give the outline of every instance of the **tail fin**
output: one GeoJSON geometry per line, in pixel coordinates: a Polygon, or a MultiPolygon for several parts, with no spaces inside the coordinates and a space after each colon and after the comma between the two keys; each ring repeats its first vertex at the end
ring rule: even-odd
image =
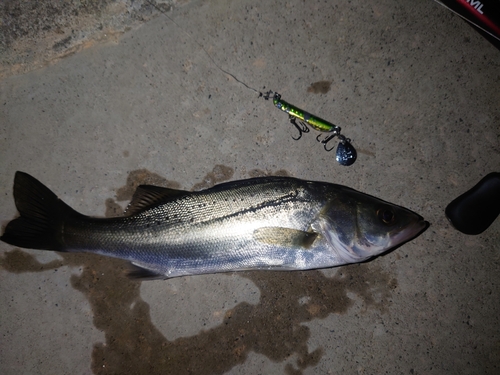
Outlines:
{"type": "Polygon", "coordinates": [[[19,171],[15,173],[14,186],[14,194],[15,204],[21,216],[7,223],[4,234],[0,238],[0,240],[12,245],[25,248],[62,251],[65,251],[62,240],[62,234],[64,222],[67,217],[71,215],[80,215],[75,211],[63,202],[49,189],[36,179],[28,174],[19,171]]]}

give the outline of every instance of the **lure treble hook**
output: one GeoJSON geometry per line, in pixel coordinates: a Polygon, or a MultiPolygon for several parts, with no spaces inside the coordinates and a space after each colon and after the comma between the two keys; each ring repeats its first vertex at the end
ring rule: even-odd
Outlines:
{"type": "Polygon", "coordinates": [[[324,140],[319,139],[321,135],[316,136],[316,140],[324,145],[324,149],[328,152],[332,151],[334,147],[328,148],[327,143],[335,137],[338,137],[340,141],[337,147],[336,155],[336,159],[339,164],[346,166],[350,166],[356,161],[357,157],[357,153],[355,149],[352,145],[350,139],[341,134],[333,134],[322,139],[324,140]]]}
{"type": "Polygon", "coordinates": [[[323,139],[321,141],[320,136],[321,138],[322,134],[318,134],[318,135],[316,138],[317,141],[324,145],[324,149],[328,152],[332,151],[334,147],[328,148],[327,145],[329,142],[331,140],[337,136],[338,136],[338,134],[334,134],[327,136],[323,139]]]}
{"type": "Polygon", "coordinates": [[[309,131],[309,129],[305,123],[301,121],[300,120],[298,124],[295,116],[290,115],[289,118],[290,123],[294,125],[296,127],[299,132],[299,136],[296,138],[292,136],[292,139],[297,140],[301,139],[303,133],[308,133],[309,131]]]}

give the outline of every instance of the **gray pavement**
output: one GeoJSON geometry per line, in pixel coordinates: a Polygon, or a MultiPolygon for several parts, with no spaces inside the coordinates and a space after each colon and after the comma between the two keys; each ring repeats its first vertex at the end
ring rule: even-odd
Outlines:
{"type": "Polygon", "coordinates": [[[89,43],[56,61],[20,75],[6,74],[0,82],[0,221],[3,226],[17,214],[11,192],[15,170],[26,171],[42,181],[71,206],[86,215],[111,216],[121,213],[137,184],[150,183],[186,189],[199,189],[224,181],[275,173],[342,184],[416,211],[432,224],[429,229],[416,239],[368,263],[319,271],[297,272],[252,272],[185,277],[163,281],[131,281],[124,277],[126,262],[96,256],[17,249],[0,242],[0,374],[496,374],[500,371],[499,292],[500,218],[480,236],[465,236],[451,227],[443,213],[447,204],[492,171],[500,171],[500,52],[458,17],[432,1],[284,1],[180,1],[167,12],[176,24],[155,9],[123,34],[89,43]],[[355,165],[343,167],[315,141],[315,131],[294,142],[295,130],[282,113],[219,68],[257,90],[272,89],[282,94],[284,99],[340,126],[359,152],[355,165]]]}

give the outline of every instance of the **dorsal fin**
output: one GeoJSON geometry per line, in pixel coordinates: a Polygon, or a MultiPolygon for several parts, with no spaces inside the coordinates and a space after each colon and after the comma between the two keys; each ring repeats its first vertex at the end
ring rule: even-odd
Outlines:
{"type": "Polygon", "coordinates": [[[147,208],[163,203],[167,202],[184,195],[189,194],[189,192],[183,190],[179,190],[155,186],[149,185],[141,185],[137,187],[131,201],[125,211],[125,215],[129,216],[138,213],[147,208]]]}

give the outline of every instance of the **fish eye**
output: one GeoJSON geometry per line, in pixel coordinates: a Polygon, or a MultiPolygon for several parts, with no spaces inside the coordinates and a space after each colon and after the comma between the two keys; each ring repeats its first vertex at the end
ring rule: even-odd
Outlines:
{"type": "Polygon", "coordinates": [[[391,209],[387,208],[382,208],[378,210],[377,211],[377,217],[385,224],[390,224],[394,221],[395,217],[394,213],[391,209]]]}

